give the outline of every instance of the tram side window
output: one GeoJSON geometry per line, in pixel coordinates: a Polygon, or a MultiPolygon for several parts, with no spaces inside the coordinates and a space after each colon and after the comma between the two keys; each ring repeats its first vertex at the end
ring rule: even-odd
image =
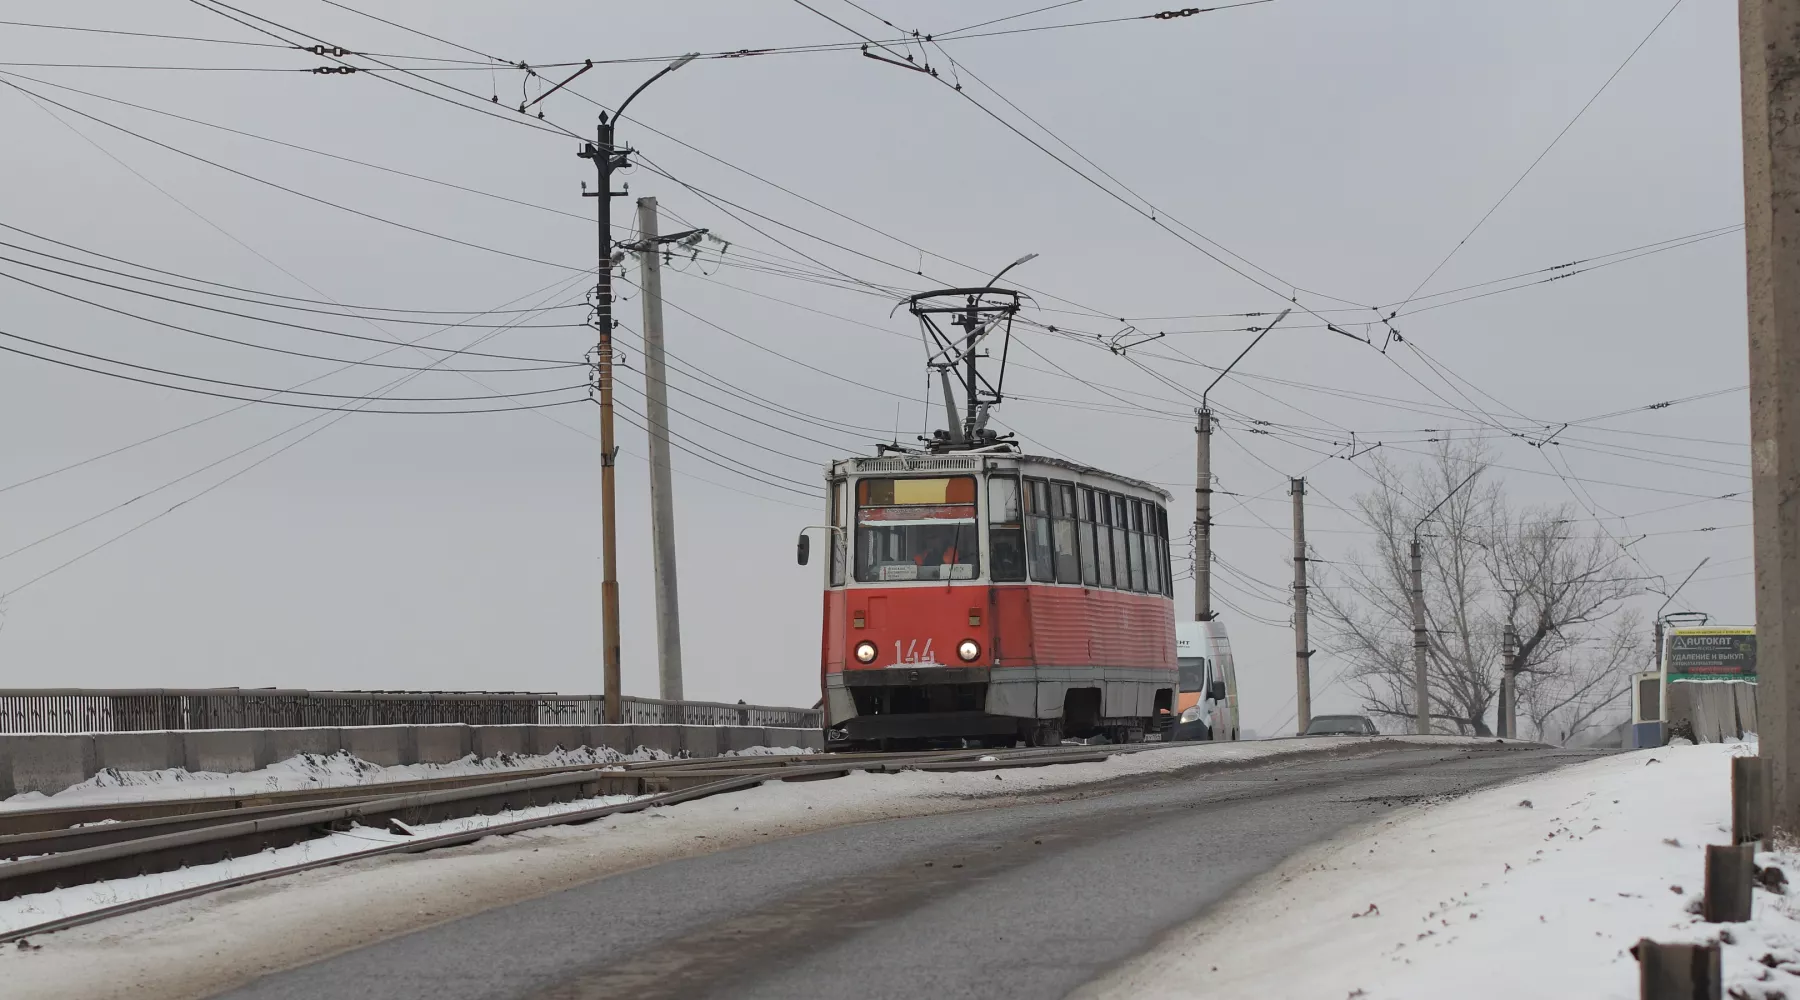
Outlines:
{"type": "Polygon", "coordinates": [[[1157,510],[1158,515],[1159,535],[1161,542],[1164,572],[1164,594],[1173,598],[1173,574],[1167,511],[1159,506],[1157,510]]]}
{"type": "Polygon", "coordinates": [[[1096,586],[1100,583],[1096,561],[1095,512],[1095,498],[1093,489],[1083,487],[1079,489],[1077,533],[1079,558],[1082,572],[1082,582],[1089,587],[1096,586]]]}
{"type": "Polygon", "coordinates": [[[1133,579],[1141,579],[1141,550],[1137,551],[1138,558],[1133,560],[1130,542],[1130,519],[1127,498],[1114,495],[1111,499],[1113,508],[1112,530],[1116,584],[1120,590],[1134,589],[1133,579]]]}
{"type": "Polygon", "coordinates": [[[1143,526],[1143,505],[1141,501],[1132,500],[1128,501],[1131,524],[1130,544],[1132,549],[1131,554],[1132,589],[1139,592],[1147,592],[1147,566],[1143,526]]]}
{"type": "Polygon", "coordinates": [[[1053,543],[1052,513],[1049,484],[1045,480],[1025,479],[1026,523],[1028,538],[1027,554],[1031,580],[1038,582],[1055,582],[1055,556],[1053,543]]]}
{"type": "Polygon", "coordinates": [[[972,580],[981,576],[976,512],[976,482],[973,476],[924,479],[863,479],[857,483],[855,578],[862,583],[922,580],[972,580]]]}
{"type": "Polygon", "coordinates": [[[1159,595],[1164,593],[1162,548],[1156,525],[1156,508],[1150,502],[1144,502],[1139,505],[1145,516],[1145,530],[1143,534],[1145,551],[1147,592],[1159,595]]]}
{"type": "Polygon", "coordinates": [[[996,582],[1018,582],[1026,579],[1026,562],[1019,478],[1015,475],[994,474],[988,481],[989,561],[991,579],[996,582]]]}
{"type": "Polygon", "coordinates": [[[831,547],[830,586],[835,587],[845,584],[846,566],[845,499],[845,480],[839,479],[831,481],[829,523],[834,530],[828,531],[828,543],[831,547]]]}
{"type": "Polygon", "coordinates": [[[1170,541],[1168,541],[1168,511],[1157,506],[1156,513],[1156,519],[1157,527],[1163,531],[1163,593],[1173,598],[1175,594],[1175,557],[1170,550],[1170,541]]]}
{"type": "Polygon", "coordinates": [[[1055,556],[1057,582],[1073,584],[1082,582],[1076,540],[1076,526],[1075,487],[1069,483],[1057,482],[1050,484],[1053,503],[1053,540],[1055,556]]]}
{"type": "Polygon", "coordinates": [[[1096,502],[1094,519],[1096,536],[1098,579],[1099,586],[1110,588],[1115,587],[1112,555],[1111,532],[1111,498],[1103,492],[1093,494],[1096,502]]]}

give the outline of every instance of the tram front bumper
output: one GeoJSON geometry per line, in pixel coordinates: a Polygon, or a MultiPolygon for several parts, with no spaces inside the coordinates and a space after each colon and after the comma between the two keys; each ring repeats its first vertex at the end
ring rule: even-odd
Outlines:
{"type": "Polygon", "coordinates": [[[948,739],[1010,735],[1016,732],[1021,720],[988,712],[989,667],[950,667],[938,665],[902,666],[848,670],[840,674],[844,694],[854,703],[855,714],[833,723],[851,741],[894,739],[948,739]]]}

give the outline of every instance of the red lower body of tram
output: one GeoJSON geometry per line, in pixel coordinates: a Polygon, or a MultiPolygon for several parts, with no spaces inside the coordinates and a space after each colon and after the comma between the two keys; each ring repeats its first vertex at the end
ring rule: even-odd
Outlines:
{"type": "Polygon", "coordinates": [[[1173,606],[1168,597],[1070,585],[949,583],[943,585],[833,589],[825,593],[822,668],[824,723],[834,747],[871,748],[968,742],[986,746],[1010,746],[1018,739],[1033,745],[1053,745],[1066,736],[1106,735],[1119,742],[1133,741],[1165,724],[1174,705],[1177,677],[1173,606]]]}

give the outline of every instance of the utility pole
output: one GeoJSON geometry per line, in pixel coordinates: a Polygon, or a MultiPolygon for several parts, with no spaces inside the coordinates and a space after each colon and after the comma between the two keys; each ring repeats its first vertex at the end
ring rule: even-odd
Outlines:
{"type": "Polygon", "coordinates": [[[615,444],[613,358],[611,198],[628,193],[611,191],[613,171],[629,165],[629,149],[614,148],[614,125],[629,104],[652,83],[696,58],[690,53],[670,62],[627,96],[610,118],[604,111],[599,116],[595,143],[585,145],[577,152],[580,158],[593,160],[598,176],[598,188],[583,195],[597,198],[598,259],[593,321],[597,332],[596,377],[601,412],[603,581],[602,586],[604,723],[615,724],[622,722],[621,651],[615,493],[615,467],[618,450],[615,444]]]}
{"type": "Polygon", "coordinates": [[[627,152],[613,149],[613,123],[603,111],[599,118],[596,142],[583,148],[578,155],[595,163],[598,175],[598,188],[583,195],[597,198],[598,250],[597,283],[595,292],[594,321],[597,333],[596,376],[599,391],[602,461],[602,484],[601,489],[603,564],[602,594],[604,722],[615,725],[622,720],[621,640],[620,636],[615,493],[615,463],[618,450],[615,444],[613,354],[611,198],[620,194],[610,190],[613,171],[627,164],[627,152]]]}
{"type": "Polygon", "coordinates": [[[1430,735],[1429,691],[1427,668],[1428,638],[1423,587],[1421,532],[1423,526],[1463,488],[1481,472],[1478,466],[1415,523],[1410,549],[1410,573],[1416,727],[1417,735],[1430,735]]]}
{"type": "Polygon", "coordinates": [[[1296,657],[1296,684],[1297,732],[1303,735],[1309,727],[1311,719],[1310,650],[1308,643],[1307,578],[1307,562],[1304,517],[1305,478],[1293,478],[1290,482],[1290,493],[1292,497],[1294,546],[1294,625],[1296,657]]]}
{"type": "Polygon", "coordinates": [[[1203,622],[1215,620],[1210,600],[1210,573],[1211,499],[1212,489],[1210,441],[1213,419],[1208,403],[1210,392],[1271,330],[1291,313],[1292,308],[1285,308],[1258,332],[1257,336],[1209,384],[1201,395],[1201,406],[1197,411],[1197,463],[1195,541],[1195,620],[1203,622]]]}
{"type": "Polygon", "coordinates": [[[669,701],[683,701],[680,619],[678,601],[677,567],[661,287],[661,255],[656,198],[646,197],[637,200],[640,254],[647,428],[649,433],[650,491],[660,698],[669,701]]]}
{"type": "Polygon", "coordinates": [[[1502,655],[1503,667],[1501,682],[1499,714],[1497,721],[1498,736],[1517,739],[1516,719],[1517,707],[1516,677],[1518,672],[1517,651],[1517,633],[1514,625],[1510,621],[1504,626],[1502,655]]]}
{"type": "Polygon", "coordinates": [[[1753,508],[1758,654],[1758,725],[1761,755],[1769,760],[1774,790],[1774,834],[1792,837],[1800,832],[1800,727],[1793,718],[1800,690],[1800,507],[1800,345],[1800,132],[1789,126],[1800,118],[1800,92],[1791,68],[1800,61],[1800,0],[1740,0],[1740,17],[1745,191],[1753,508]]]}
{"type": "Polygon", "coordinates": [[[1415,715],[1415,730],[1418,735],[1430,734],[1429,697],[1427,675],[1427,636],[1422,575],[1422,546],[1416,534],[1410,545],[1410,592],[1412,621],[1415,715]]]}
{"type": "Polygon", "coordinates": [[[1212,523],[1211,510],[1211,450],[1210,446],[1212,415],[1209,409],[1203,407],[1197,411],[1197,453],[1194,590],[1194,620],[1198,622],[1212,621],[1216,615],[1211,611],[1210,591],[1210,539],[1212,523]]]}

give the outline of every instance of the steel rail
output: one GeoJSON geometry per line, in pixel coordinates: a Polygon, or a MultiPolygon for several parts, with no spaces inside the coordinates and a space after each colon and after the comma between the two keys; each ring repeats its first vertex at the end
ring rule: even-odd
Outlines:
{"type": "Polygon", "coordinates": [[[217,794],[19,810],[0,810],[0,837],[67,829],[85,824],[112,821],[121,823],[229,809],[244,809],[284,803],[333,799],[359,791],[370,797],[439,788],[469,786],[580,769],[611,768],[632,772],[643,770],[669,770],[712,764],[723,767],[762,767],[777,762],[817,759],[818,754],[703,758],[671,758],[666,760],[579,763],[387,782],[217,794]]]}
{"type": "MultiPolygon", "coordinates": [[[[641,762],[627,769],[616,764],[582,764],[510,774],[467,775],[381,785],[299,790],[284,801],[264,801],[283,793],[254,798],[213,798],[172,802],[163,816],[44,829],[0,837],[0,859],[18,859],[0,866],[0,899],[79,884],[213,862],[317,838],[355,821],[374,826],[395,818],[408,823],[425,823],[604,795],[660,794],[749,772],[761,779],[785,775],[800,767],[837,773],[847,767],[967,766],[975,751],[902,755],[845,755],[821,764],[818,755],[721,758],[641,762]]],[[[92,807],[76,813],[92,818],[92,807]]]]}

